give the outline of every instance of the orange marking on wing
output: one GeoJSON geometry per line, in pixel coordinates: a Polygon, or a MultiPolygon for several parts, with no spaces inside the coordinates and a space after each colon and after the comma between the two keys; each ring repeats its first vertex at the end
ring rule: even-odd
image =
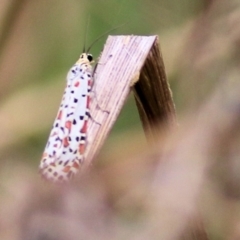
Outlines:
{"type": "Polygon", "coordinates": [[[71,167],[69,166],[65,166],[63,170],[63,172],[69,173],[68,172],[70,171],[71,167]]]}
{"type": "Polygon", "coordinates": [[[62,111],[60,111],[57,117],[57,119],[61,120],[62,116],[62,111]]]}
{"type": "Polygon", "coordinates": [[[72,125],[71,121],[66,121],[65,123],[65,127],[70,131],[71,131],[71,127],[72,125]]]}
{"type": "Polygon", "coordinates": [[[63,145],[64,147],[68,147],[69,145],[68,138],[66,136],[63,140],[63,145]]]}
{"type": "Polygon", "coordinates": [[[79,144],[79,150],[80,154],[84,154],[85,150],[85,144],[79,144]]]}
{"type": "Polygon", "coordinates": [[[92,86],[92,80],[89,80],[88,82],[88,86],[92,86]]]}
{"type": "Polygon", "coordinates": [[[87,108],[91,107],[90,106],[90,101],[91,99],[89,95],[87,98],[87,108]]]}
{"type": "Polygon", "coordinates": [[[86,133],[87,129],[87,121],[84,121],[83,127],[82,128],[80,132],[82,133],[86,133]]]}
{"type": "Polygon", "coordinates": [[[77,87],[81,84],[80,83],[79,81],[75,83],[74,86],[77,87]]]}
{"type": "Polygon", "coordinates": [[[79,168],[79,164],[75,161],[73,164],[73,167],[77,169],[79,168]]]}

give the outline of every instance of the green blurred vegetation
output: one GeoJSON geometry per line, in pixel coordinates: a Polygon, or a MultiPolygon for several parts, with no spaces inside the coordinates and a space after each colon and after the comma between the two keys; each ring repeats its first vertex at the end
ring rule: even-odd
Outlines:
{"type": "MultiPolygon", "coordinates": [[[[156,34],[160,36],[160,43],[164,35],[183,25],[199,14],[203,5],[203,1],[186,0],[182,1],[138,1],[134,0],[82,1],[71,0],[67,1],[62,0],[45,2],[41,1],[37,2],[12,0],[11,2],[5,1],[1,9],[2,13],[1,25],[2,33],[0,38],[1,66],[1,74],[0,103],[3,110],[0,114],[5,122],[2,126],[4,134],[8,135],[0,145],[2,160],[4,161],[5,156],[11,153],[14,145],[14,155],[18,158],[24,153],[24,158],[27,162],[31,162],[36,166],[44,146],[55,115],[60,101],[67,71],[77,59],[83,48],[85,36],[87,40],[87,46],[103,33],[121,24],[126,24],[116,30],[111,34],[132,34],[147,35],[156,34]],[[34,90],[41,93],[35,96],[34,105],[28,106],[34,97],[34,90]],[[24,121],[21,116],[28,117],[28,122],[24,121]],[[86,29],[88,17],[90,19],[88,29],[86,29]],[[50,84],[52,89],[44,93],[50,84]],[[43,115],[38,114],[40,108],[43,115]],[[21,104],[14,106],[15,102],[21,104]],[[25,98],[26,95],[32,95],[25,98]]],[[[133,129],[141,131],[141,124],[135,106],[134,99],[130,98],[112,132],[111,142],[115,134],[127,132],[133,129]]],[[[100,53],[107,35],[94,45],[91,50],[96,59],[100,53]]],[[[173,76],[173,72],[168,70],[168,66],[166,66],[169,76],[173,76]]],[[[163,59],[169,58],[167,52],[163,59]]],[[[164,42],[161,46],[164,53],[164,42]]],[[[177,89],[173,88],[174,95],[177,89]]],[[[178,41],[177,37],[173,42],[178,41]]]]}
{"type": "MultiPolygon", "coordinates": [[[[206,227],[200,228],[200,236],[191,239],[239,239],[240,234],[239,207],[239,122],[231,115],[238,116],[239,112],[238,91],[239,82],[240,4],[239,0],[139,0],[59,0],[41,1],[19,0],[2,0],[0,11],[0,157],[1,169],[0,174],[1,184],[0,213],[1,217],[0,232],[0,239],[20,239],[15,237],[8,238],[4,235],[19,234],[20,229],[44,229],[39,238],[21,238],[25,239],[46,239],[44,234],[65,233],[61,237],[48,239],[66,239],[73,224],[88,239],[115,239],[109,230],[113,224],[121,239],[185,239],[174,237],[154,238],[156,232],[168,235],[182,233],[182,224],[193,223],[199,218],[206,227]],[[111,35],[158,35],[168,78],[173,94],[179,122],[179,130],[172,133],[171,137],[160,134],[160,139],[153,151],[146,142],[133,97],[130,96],[99,156],[98,160],[86,175],[68,188],[52,187],[42,182],[36,171],[62,96],[67,71],[78,58],[83,48],[88,17],[90,18],[87,36],[87,46],[104,32],[124,23],[126,24],[114,31],[111,35]],[[129,237],[139,233],[146,234],[138,238],[129,237]],[[158,183],[161,188],[152,188],[154,181],[158,183]],[[204,231],[209,232],[211,237],[205,237],[204,231]],[[102,228],[106,233],[106,238],[102,235],[102,228]],[[155,228],[152,232],[146,226],[155,228]],[[82,231],[82,226],[86,226],[86,231],[82,231]],[[216,97],[216,88],[220,94],[216,97]],[[162,224],[165,228],[158,227],[162,224]],[[154,237],[148,238],[148,234],[154,237]]],[[[96,60],[103,48],[107,35],[94,45],[91,52],[96,60]]],[[[33,230],[29,236],[35,235],[33,230]]]]}

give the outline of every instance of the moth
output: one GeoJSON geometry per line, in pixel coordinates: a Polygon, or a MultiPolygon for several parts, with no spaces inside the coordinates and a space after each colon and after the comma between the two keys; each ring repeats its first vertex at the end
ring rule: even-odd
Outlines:
{"type": "Polygon", "coordinates": [[[67,82],[58,112],[48,139],[39,167],[41,175],[46,179],[55,182],[62,182],[71,179],[78,171],[83,161],[87,143],[87,126],[90,115],[90,111],[89,109],[91,97],[90,92],[91,94],[93,83],[93,66],[92,68],[93,59],[92,55],[87,53],[82,53],[78,61],[72,66],[67,75],[67,82]]]}
{"type": "MultiPolygon", "coordinates": [[[[90,116],[90,108],[91,95],[93,84],[93,77],[95,70],[92,65],[93,61],[93,57],[89,52],[93,45],[101,39],[105,35],[125,25],[125,23],[108,31],[99,36],[90,46],[86,51],[84,46],[83,52],[80,56],[79,60],[72,66],[67,75],[67,82],[60,106],[42,157],[40,163],[39,169],[42,176],[46,179],[55,182],[62,182],[71,179],[79,170],[84,160],[84,154],[86,150],[87,142],[87,127],[90,116]]],[[[100,108],[99,104],[98,106],[102,111],[109,112],[100,108]]],[[[96,123],[100,124],[93,119],[92,119],[96,123]]],[[[86,38],[84,45],[85,47],[86,38]]]]}

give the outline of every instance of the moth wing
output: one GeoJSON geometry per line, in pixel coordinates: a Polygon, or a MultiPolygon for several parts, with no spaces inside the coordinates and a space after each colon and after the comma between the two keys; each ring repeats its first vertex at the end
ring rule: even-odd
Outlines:
{"type": "MultiPolygon", "coordinates": [[[[85,128],[88,117],[89,94],[92,87],[88,84],[92,82],[91,73],[91,66],[87,65],[75,64],[70,70],[67,76],[67,85],[64,92],[60,107],[48,140],[40,165],[40,171],[44,177],[53,181],[58,181],[67,180],[78,171],[79,165],[82,158],[82,153],[80,153],[80,146],[82,137],[86,135],[86,130],[84,133],[83,129],[85,128]]],[[[86,145],[86,139],[83,144],[86,145]]]]}

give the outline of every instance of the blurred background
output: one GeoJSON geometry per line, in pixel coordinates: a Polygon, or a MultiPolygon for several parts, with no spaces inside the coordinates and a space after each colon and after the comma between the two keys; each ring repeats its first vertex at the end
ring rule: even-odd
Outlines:
{"type": "MultiPolygon", "coordinates": [[[[170,3],[166,1],[157,2],[153,1],[79,1],[34,2],[25,0],[26,1],[1,1],[1,36],[0,40],[1,60],[0,70],[1,76],[0,100],[1,104],[1,130],[0,151],[4,158],[16,154],[13,158],[23,156],[22,161],[29,159],[29,164],[36,166],[48,136],[49,131],[58,108],[65,83],[66,74],[71,66],[75,63],[83,49],[85,37],[87,38],[87,46],[91,44],[99,35],[122,24],[126,24],[111,34],[124,35],[130,34],[141,35],[159,35],[169,80],[173,81],[173,64],[180,50],[178,46],[184,35],[176,33],[181,29],[186,32],[186,24],[190,24],[193,18],[199,14],[203,7],[202,1],[183,1],[180,5],[177,0],[170,3]],[[86,30],[88,17],[89,23],[86,36],[86,30]],[[14,153],[12,150],[14,145],[14,153]]],[[[134,102],[131,99],[124,110],[113,133],[120,134],[124,131],[128,131],[132,129],[141,130],[141,126],[134,102]]],[[[99,55],[107,36],[105,36],[90,50],[96,59],[99,55]]]]}
{"type": "MultiPolygon", "coordinates": [[[[2,0],[0,4],[0,164],[1,194],[0,219],[0,239],[124,239],[128,238],[135,239],[170,239],[239,239],[240,230],[239,211],[239,129],[238,116],[239,112],[238,97],[239,82],[240,4],[239,0],[171,0],[67,0],[34,1],[26,0],[2,0]],[[168,78],[173,94],[180,129],[168,135],[159,134],[159,147],[152,149],[146,142],[133,97],[130,96],[98,158],[89,172],[70,186],[56,187],[43,183],[36,171],[61,99],[67,72],[82,52],[85,38],[87,47],[101,34],[123,24],[110,35],[158,35],[168,78]],[[153,174],[161,168],[162,159],[167,159],[172,165],[165,167],[164,178],[168,179],[168,170],[176,166],[174,160],[178,160],[176,176],[187,176],[191,173],[196,182],[190,178],[183,181],[184,188],[191,189],[188,193],[180,187],[158,184],[165,190],[152,197],[152,189],[150,195],[157,204],[149,202],[149,189],[155,188],[153,175],[157,180],[163,171],[153,174]],[[171,206],[164,207],[157,199],[164,199],[164,192],[171,200],[171,206]],[[198,165],[191,164],[190,159],[199,161],[198,165]],[[184,169],[184,175],[178,175],[178,169],[184,169]],[[179,142],[182,148],[187,151],[178,151],[179,142]],[[169,218],[176,214],[180,214],[178,218],[169,218]],[[195,136],[203,136],[195,141],[195,136]],[[188,223],[196,222],[192,227],[188,223]],[[183,166],[178,162],[183,159],[183,166]],[[169,186],[172,191],[166,192],[169,186]],[[206,135],[214,132],[214,136],[206,135]],[[202,117],[196,119],[199,113],[202,117]]],[[[105,36],[92,47],[91,52],[96,60],[99,55],[108,36],[105,36]]],[[[180,182],[174,177],[171,183],[180,182]]]]}

